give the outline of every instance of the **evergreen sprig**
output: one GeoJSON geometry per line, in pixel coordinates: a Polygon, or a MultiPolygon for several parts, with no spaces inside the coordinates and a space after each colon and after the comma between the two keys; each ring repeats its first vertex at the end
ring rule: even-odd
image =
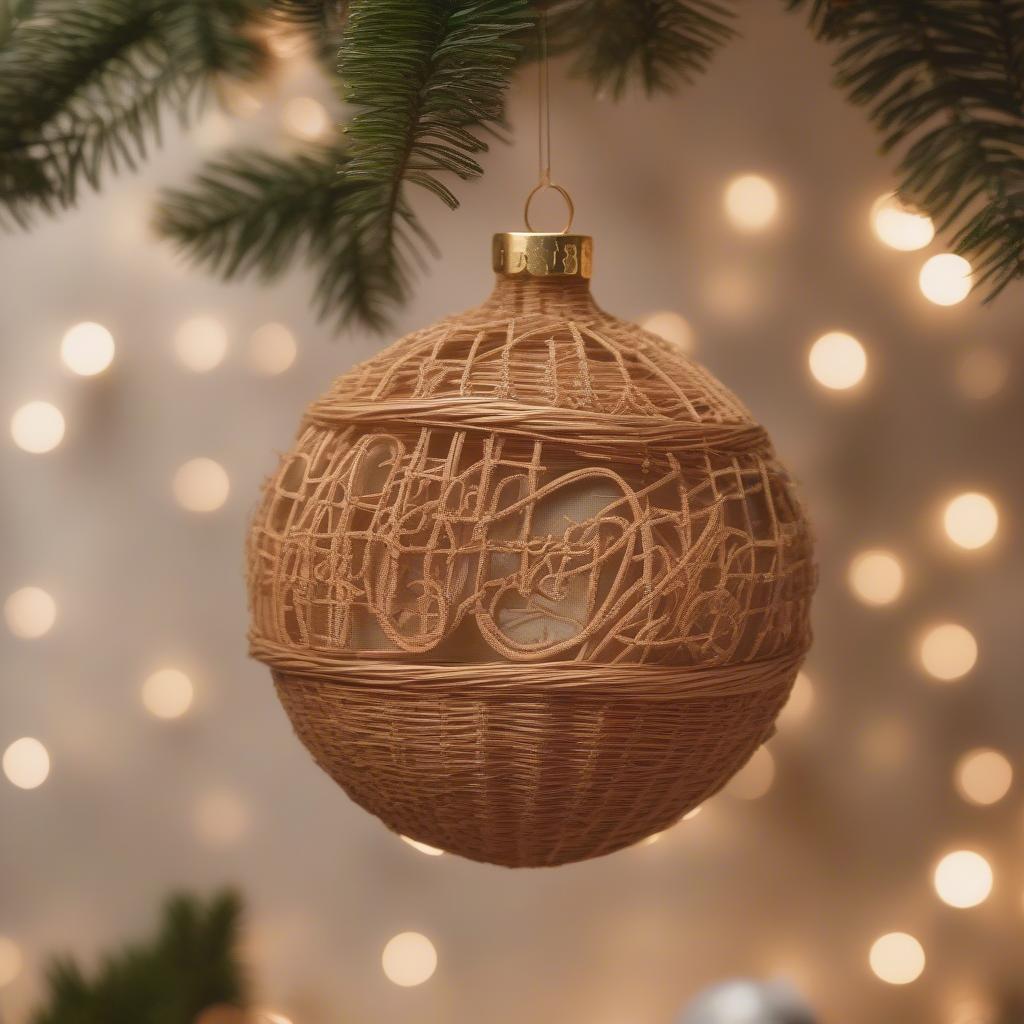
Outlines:
{"type": "Polygon", "coordinates": [[[333,71],[336,65],[343,23],[348,4],[346,0],[273,0],[270,9],[271,16],[279,23],[304,34],[310,42],[314,51],[327,69],[333,71]]]}
{"type": "Polygon", "coordinates": [[[292,156],[279,157],[257,152],[237,152],[204,168],[190,190],[166,190],[157,215],[156,230],[176,243],[192,260],[230,280],[253,272],[266,280],[280,275],[295,259],[303,259],[318,269],[317,302],[321,315],[338,314],[343,322],[356,318],[376,328],[385,322],[388,307],[402,297],[391,268],[378,262],[380,257],[364,242],[358,218],[353,215],[352,196],[361,187],[344,175],[350,156],[340,144],[313,147],[292,156]]]}
{"type": "Polygon", "coordinates": [[[183,895],[172,898],[165,906],[158,935],[150,941],[134,944],[106,958],[92,977],[88,977],[73,959],[66,957],[54,961],[48,973],[48,991],[46,1004],[32,1015],[32,1024],[194,1024],[202,1010],[221,1003],[245,1008],[248,1002],[248,986],[236,958],[241,911],[240,900],[228,891],[205,901],[183,895]]]}
{"type": "Polygon", "coordinates": [[[822,38],[839,42],[836,80],[854,103],[865,106],[882,135],[884,151],[900,150],[899,191],[935,218],[940,232],[952,231],[952,246],[972,261],[979,285],[987,285],[989,299],[999,293],[1009,282],[1024,275],[1024,0],[791,0],[789,6],[808,8],[813,29],[822,38]]]}
{"type": "Polygon", "coordinates": [[[639,83],[648,95],[672,91],[705,71],[713,55],[735,35],[732,9],[718,0],[569,0],[554,7],[550,13],[552,41],[556,52],[568,51],[575,54],[574,72],[590,79],[596,91],[621,98],[633,82],[639,83]]]}
{"type": "Polygon", "coordinates": [[[196,260],[230,278],[253,270],[268,278],[277,274],[299,250],[318,270],[317,301],[322,314],[334,313],[341,324],[356,319],[375,327],[384,325],[388,309],[406,298],[412,269],[431,244],[408,202],[407,186],[422,187],[452,208],[459,204],[445,178],[471,179],[483,173],[477,157],[488,149],[479,134],[501,122],[504,90],[519,50],[513,36],[528,18],[526,0],[354,0],[349,9],[340,62],[346,100],[355,106],[345,147],[322,147],[288,159],[238,154],[203,171],[192,190],[168,193],[158,216],[157,228],[196,260]]]}
{"type": "Polygon", "coordinates": [[[262,51],[243,31],[260,5],[254,0],[35,0],[25,16],[12,21],[6,44],[0,49],[0,212],[24,227],[36,209],[67,208],[75,203],[83,183],[98,189],[103,172],[134,167],[159,138],[162,112],[168,108],[187,121],[212,78],[221,74],[249,76],[260,70],[262,51]]]}

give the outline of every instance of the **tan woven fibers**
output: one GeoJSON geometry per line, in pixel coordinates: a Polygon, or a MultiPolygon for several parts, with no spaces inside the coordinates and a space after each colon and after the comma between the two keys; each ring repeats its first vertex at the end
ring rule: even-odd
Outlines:
{"type": "Polygon", "coordinates": [[[663,829],[720,788],[770,734],[809,641],[808,606],[815,579],[809,535],[800,507],[762,429],[727,390],[677,348],[596,308],[582,279],[500,277],[487,303],[408,336],[344,376],[309,410],[294,448],[269,482],[249,538],[252,653],[272,667],[278,693],[298,734],[318,762],[358,802],[400,833],[470,858],[514,866],[559,864],[607,853],[663,829]]]}

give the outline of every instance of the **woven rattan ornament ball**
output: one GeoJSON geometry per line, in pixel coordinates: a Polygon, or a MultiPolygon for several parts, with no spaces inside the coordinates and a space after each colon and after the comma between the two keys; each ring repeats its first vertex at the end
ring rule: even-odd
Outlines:
{"type": "Polygon", "coordinates": [[[271,478],[251,529],[248,552],[253,655],[271,666],[278,694],[300,738],[321,767],[356,801],[401,834],[465,857],[511,866],[555,865],[605,854],[662,830],[718,790],[770,735],[809,642],[808,609],[814,578],[810,538],[802,511],[766,435],[729,391],[678,348],[597,308],[589,292],[592,240],[584,235],[520,234],[495,236],[496,287],[485,303],[406,337],[344,375],[307,412],[294,447],[271,478]]]}

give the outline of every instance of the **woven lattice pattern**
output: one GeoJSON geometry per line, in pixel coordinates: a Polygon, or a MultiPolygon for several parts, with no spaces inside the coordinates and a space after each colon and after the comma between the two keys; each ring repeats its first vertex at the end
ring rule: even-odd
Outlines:
{"type": "Polygon", "coordinates": [[[606,852],[665,826],[719,787],[766,738],[808,642],[807,612],[813,581],[810,541],[801,512],[763,431],[729,392],[678,349],[597,309],[583,280],[501,278],[488,303],[409,336],[344,376],[310,409],[297,442],[270,482],[252,528],[249,553],[253,652],[274,666],[279,694],[305,744],[354,798],[404,834],[474,857],[510,864],[556,863],[606,852]]]}

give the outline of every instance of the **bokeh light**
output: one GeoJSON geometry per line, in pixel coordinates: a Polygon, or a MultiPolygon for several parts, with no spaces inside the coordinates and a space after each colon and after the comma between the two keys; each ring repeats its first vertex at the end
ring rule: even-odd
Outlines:
{"type": "Polygon", "coordinates": [[[789,697],[781,712],[781,720],[795,723],[799,722],[807,717],[814,703],[814,689],[810,678],[802,669],[797,674],[789,697]]]}
{"type": "Polygon", "coordinates": [[[904,573],[901,563],[895,555],[888,551],[879,549],[861,552],[851,562],[848,573],[848,583],[855,596],[865,604],[877,606],[890,604],[900,597],[904,584],[904,573]]]}
{"type": "Polygon", "coordinates": [[[222,106],[232,114],[241,118],[247,119],[256,116],[262,109],[263,103],[259,96],[245,84],[237,79],[225,77],[217,81],[218,95],[222,106]]]}
{"type": "Polygon", "coordinates": [[[966,802],[981,806],[989,806],[1002,800],[1010,790],[1013,780],[1013,768],[1006,756],[997,750],[986,748],[980,748],[968,752],[959,759],[954,769],[954,780],[957,791],[966,802]]]}
{"type": "Polygon", "coordinates": [[[212,846],[220,847],[230,845],[242,839],[250,829],[251,819],[249,808],[239,795],[229,789],[221,788],[213,788],[202,794],[197,801],[194,810],[194,824],[196,832],[200,839],[212,846]]]}
{"type": "Polygon", "coordinates": [[[946,504],[943,514],[943,525],[948,538],[957,546],[971,550],[983,547],[991,542],[996,535],[999,523],[998,508],[989,496],[977,492],[966,492],[956,496],[946,504]]]}
{"type": "Polygon", "coordinates": [[[199,316],[188,320],[181,324],[174,335],[174,348],[177,359],[186,368],[197,373],[204,373],[213,370],[224,360],[228,346],[228,337],[226,329],[221,322],[211,316],[199,316]]]}
{"type": "Polygon", "coordinates": [[[1007,359],[1002,353],[987,347],[971,349],[962,355],[956,364],[955,379],[958,388],[965,397],[974,400],[985,400],[993,397],[1004,387],[1009,376],[1009,364],[1007,359]]]}
{"type": "Polygon", "coordinates": [[[142,701],[147,710],[156,717],[163,719],[175,719],[185,714],[193,703],[194,691],[190,678],[183,672],[174,668],[163,668],[153,673],[144,681],[141,692],[142,701]]]}
{"type": "Polygon", "coordinates": [[[296,336],[284,325],[279,323],[268,323],[256,329],[250,337],[247,352],[247,362],[253,371],[264,376],[272,376],[282,373],[291,367],[295,360],[297,352],[296,336]]]}
{"type": "Polygon", "coordinates": [[[948,854],[941,859],[934,870],[933,882],[936,893],[942,901],[950,906],[961,909],[974,907],[984,902],[991,893],[994,881],[993,871],[987,859],[977,852],[969,850],[959,850],[948,854]]]}
{"type": "Polygon", "coordinates": [[[51,630],[55,623],[57,615],[57,606],[53,597],[43,589],[35,586],[28,586],[19,589],[8,596],[4,604],[4,615],[8,628],[13,635],[25,639],[35,639],[43,636],[51,630]]]}
{"type": "Polygon", "coordinates": [[[736,228],[745,232],[756,232],[766,229],[776,218],[779,202],[776,187],[767,179],[757,174],[747,174],[732,179],[727,185],[724,196],[724,205],[726,214],[731,224],[736,228]]]}
{"type": "Polygon", "coordinates": [[[82,376],[93,376],[101,373],[109,367],[114,358],[115,346],[111,332],[101,324],[93,322],[82,322],[70,327],[63,337],[60,350],[61,358],[66,367],[76,374],[82,376]]]}
{"type": "Polygon", "coordinates": [[[824,387],[834,390],[845,390],[854,387],[864,379],[867,369],[867,355],[861,343],[854,337],[844,332],[834,331],[823,335],[814,342],[809,352],[808,361],[811,374],[824,387]]]}
{"type": "Polygon", "coordinates": [[[199,457],[184,463],[175,474],[172,485],[175,499],[182,508],[194,512],[212,512],[223,506],[229,496],[230,482],[227,473],[220,464],[209,458],[199,457]]]}
{"type": "Polygon", "coordinates": [[[414,932],[405,932],[392,937],[385,946],[381,958],[383,971],[387,978],[395,984],[404,987],[416,986],[425,982],[434,974],[437,964],[437,953],[431,941],[424,935],[414,932]]]}
{"type": "Polygon", "coordinates": [[[65,423],[63,415],[57,407],[45,401],[31,401],[18,408],[13,415],[10,424],[10,432],[15,444],[24,451],[34,454],[41,454],[51,451],[61,443],[65,432],[65,423]]]}
{"type": "Polygon", "coordinates": [[[934,226],[930,217],[901,202],[895,193],[885,193],[877,199],[871,209],[871,222],[875,235],[888,247],[902,251],[912,251],[921,249],[930,244],[935,234],[934,226]]]}
{"type": "Polygon", "coordinates": [[[694,347],[694,335],[692,327],[684,317],[677,313],[669,311],[660,311],[649,315],[641,321],[640,326],[644,329],[660,337],[688,353],[692,352],[694,347]]]}
{"type": "Polygon", "coordinates": [[[755,800],[763,796],[770,790],[775,774],[775,765],[773,757],[763,745],[757,750],[746,764],[726,785],[725,792],[737,798],[745,800],[755,800]]]}
{"type": "Polygon", "coordinates": [[[13,940],[6,936],[0,934],[0,988],[4,987],[12,982],[20,974],[23,964],[23,958],[19,947],[13,940]]]}
{"type": "Polygon", "coordinates": [[[919,941],[911,935],[903,932],[893,932],[880,937],[872,944],[869,955],[869,962],[872,972],[881,980],[893,985],[909,984],[919,978],[925,967],[925,953],[919,941]]]}
{"type": "Polygon", "coordinates": [[[48,752],[45,747],[39,740],[32,737],[22,737],[9,745],[3,754],[2,765],[4,773],[10,782],[18,788],[29,790],[37,788],[45,782],[50,772],[50,760],[48,752]]]}
{"type": "Polygon", "coordinates": [[[934,304],[945,306],[955,305],[964,300],[970,293],[972,286],[972,269],[970,263],[961,256],[949,252],[931,257],[922,267],[919,277],[919,286],[925,297],[934,304]]]}
{"type": "Polygon", "coordinates": [[[283,109],[282,120],[287,132],[301,139],[312,141],[322,138],[329,131],[331,124],[330,116],[322,103],[312,97],[298,96],[288,100],[283,109]]]}
{"type": "Polygon", "coordinates": [[[943,623],[930,628],[922,637],[919,648],[919,657],[921,665],[928,674],[941,681],[952,681],[962,677],[972,670],[977,660],[978,652],[977,642],[971,632],[961,625],[953,623],[943,623]]]}
{"type": "Polygon", "coordinates": [[[443,850],[418,841],[404,835],[399,837],[407,844],[419,852],[429,856],[439,856],[444,854],[443,850]]]}

